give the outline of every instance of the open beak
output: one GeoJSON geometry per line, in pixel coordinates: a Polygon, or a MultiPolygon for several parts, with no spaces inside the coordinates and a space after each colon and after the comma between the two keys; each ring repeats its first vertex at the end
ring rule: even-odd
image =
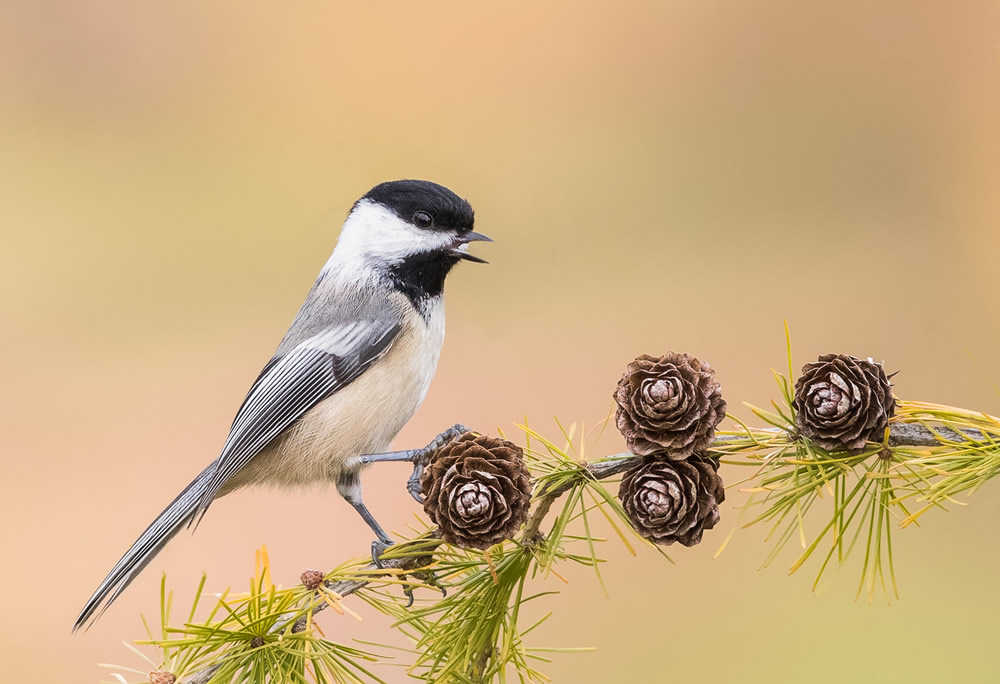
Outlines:
{"type": "Polygon", "coordinates": [[[476,241],[492,242],[493,240],[487,236],[476,232],[470,231],[459,235],[456,239],[450,251],[460,259],[478,263],[489,263],[485,260],[471,254],[466,251],[468,247],[468,243],[476,241]]]}

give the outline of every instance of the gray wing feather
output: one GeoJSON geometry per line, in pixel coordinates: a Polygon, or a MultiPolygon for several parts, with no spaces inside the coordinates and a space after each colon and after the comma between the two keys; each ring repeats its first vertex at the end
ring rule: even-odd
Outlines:
{"type": "Polygon", "coordinates": [[[212,478],[202,495],[199,509],[202,514],[225,483],[273,440],[316,404],[356,379],[387,351],[400,330],[400,322],[392,320],[366,320],[335,326],[304,340],[283,356],[271,360],[252,387],[235,419],[212,478]]]}

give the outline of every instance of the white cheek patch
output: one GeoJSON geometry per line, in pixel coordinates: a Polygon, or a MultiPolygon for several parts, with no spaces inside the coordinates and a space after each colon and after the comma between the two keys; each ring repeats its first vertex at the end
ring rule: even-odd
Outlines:
{"type": "Polygon", "coordinates": [[[379,204],[366,200],[359,203],[345,223],[336,247],[326,268],[336,264],[342,267],[355,268],[367,265],[381,265],[397,263],[415,254],[430,252],[450,246],[454,237],[446,232],[422,230],[405,221],[387,208],[379,204]]]}

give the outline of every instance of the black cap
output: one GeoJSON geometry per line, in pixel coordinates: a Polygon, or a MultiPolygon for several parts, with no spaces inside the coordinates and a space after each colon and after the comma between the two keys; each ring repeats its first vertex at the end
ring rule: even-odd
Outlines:
{"type": "Polygon", "coordinates": [[[469,203],[444,186],[432,182],[420,180],[399,180],[381,183],[370,190],[360,201],[368,200],[382,205],[391,210],[404,220],[427,230],[446,230],[462,232],[472,230],[474,223],[474,211],[469,203]],[[420,211],[429,214],[432,219],[431,225],[421,225],[413,219],[420,211]]]}

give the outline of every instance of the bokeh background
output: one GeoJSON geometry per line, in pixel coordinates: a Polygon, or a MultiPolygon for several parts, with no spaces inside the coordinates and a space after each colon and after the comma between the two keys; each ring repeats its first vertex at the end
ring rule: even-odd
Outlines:
{"type": "MultiPolygon", "coordinates": [[[[0,416],[2,436],[0,680],[24,682],[91,682],[108,677],[95,663],[143,664],[119,644],[142,636],[139,613],[156,614],[160,573],[186,599],[205,570],[212,590],[247,583],[255,547],[268,545],[275,577],[292,583],[304,567],[327,568],[368,548],[369,530],[333,492],[243,492],[218,502],[195,535],[181,534],[89,633],[70,636],[71,621],[93,588],[146,523],[217,453],[244,392],[276,344],[329,252],[351,202],[380,180],[408,177],[435,179],[472,200],[480,228],[497,242],[475,247],[492,265],[459,267],[448,283],[449,332],[439,371],[425,405],[396,443],[417,446],[454,421],[509,431],[525,416],[540,430],[556,433],[552,418],[593,425],[608,415],[611,391],[624,365],[638,353],[683,349],[713,362],[735,413],[747,418],[741,399],[764,405],[775,392],[769,369],[784,365],[783,319],[791,326],[797,364],[831,350],[873,356],[896,370],[898,395],[999,413],[997,336],[1000,331],[1000,32],[997,2],[632,1],[295,3],[8,0],[0,4],[0,416]]],[[[732,491],[721,526],[699,548],[675,550],[673,567],[648,550],[631,559],[615,541],[606,544],[608,600],[588,570],[569,570],[551,621],[534,635],[533,646],[599,646],[595,653],[556,655],[547,670],[556,682],[995,681],[999,554],[995,540],[1000,491],[993,485],[959,509],[897,534],[895,549],[902,599],[891,606],[853,602],[857,568],[847,569],[818,597],[809,591],[815,564],[787,578],[794,551],[759,573],[766,549],[759,530],[740,532],[720,559],[712,560],[744,497],[732,491]]],[[[393,530],[405,530],[417,508],[402,489],[406,467],[388,464],[365,475],[369,505],[393,530]]],[[[368,614],[364,624],[328,615],[328,635],[396,643],[384,620],[368,614]]],[[[590,448],[595,455],[623,447],[613,430],[590,448]]],[[[391,682],[404,681],[401,669],[379,670],[391,682]]]]}

